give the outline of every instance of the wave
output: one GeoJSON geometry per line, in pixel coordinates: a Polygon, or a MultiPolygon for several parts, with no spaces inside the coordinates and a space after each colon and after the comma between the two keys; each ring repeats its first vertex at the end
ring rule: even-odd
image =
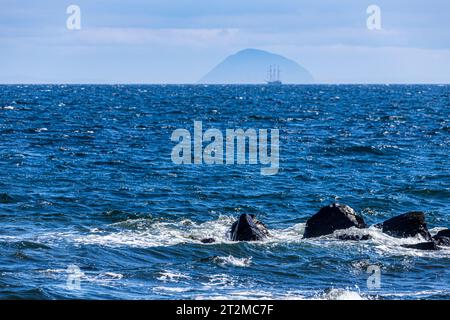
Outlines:
{"type": "MultiPolygon", "coordinates": [[[[107,282],[117,280],[119,280],[123,278],[123,274],[111,272],[86,272],[84,271],[80,273],[80,278],[81,280],[97,282],[107,282]]],[[[48,269],[37,271],[40,273],[52,275],[61,275],[66,276],[69,271],[69,269],[63,269],[59,268],[61,269],[48,269]]]]}
{"type": "Polygon", "coordinates": [[[327,290],[326,289],[324,293],[319,294],[314,298],[312,299],[323,300],[366,300],[369,298],[363,296],[359,291],[359,288],[356,287],[355,290],[348,288],[344,289],[338,288],[332,288],[327,290]]]}
{"type": "Polygon", "coordinates": [[[383,296],[387,298],[394,299],[405,298],[426,299],[430,299],[430,297],[439,297],[442,299],[449,299],[450,295],[450,292],[447,290],[422,290],[424,291],[412,292],[405,292],[385,293],[383,296]]]}
{"type": "Polygon", "coordinates": [[[14,247],[15,247],[20,250],[31,249],[50,249],[52,248],[42,243],[32,241],[28,241],[24,240],[26,241],[21,241],[13,243],[14,247]]]}
{"type": "Polygon", "coordinates": [[[161,281],[168,282],[178,282],[181,280],[189,280],[192,278],[191,277],[185,274],[179,272],[173,271],[162,271],[164,272],[160,272],[160,276],[157,279],[161,281]]]}
{"type": "Polygon", "coordinates": [[[246,258],[237,258],[231,255],[227,256],[217,256],[212,258],[212,261],[217,264],[221,266],[228,266],[243,267],[247,267],[251,265],[251,263],[252,257],[246,258]]]}
{"type": "Polygon", "coordinates": [[[159,221],[154,221],[150,219],[132,219],[111,224],[109,227],[120,230],[116,232],[111,232],[106,230],[92,229],[90,233],[86,234],[66,234],[65,236],[74,242],[81,244],[112,246],[127,246],[148,248],[149,247],[172,246],[184,243],[195,243],[202,244],[201,240],[205,238],[215,238],[217,243],[232,243],[228,238],[227,234],[229,228],[235,219],[227,216],[221,216],[217,220],[201,223],[196,223],[191,220],[187,219],[175,222],[159,221]]]}
{"type": "MultiPolygon", "coordinates": [[[[129,247],[140,248],[167,247],[186,244],[204,246],[240,245],[240,242],[234,242],[229,239],[229,229],[236,218],[229,216],[219,216],[218,219],[200,223],[187,219],[176,221],[164,221],[140,218],[127,220],[110,224],[103,228],[93,228],[88,231],[53,232],[36,236],[33,241],[41,243],[45,245],[50,242],[57,242],[64,241],[73,243],[77,245],[95,245],[107,247],[129,247]],[[204,238],[212,238],[216,240],[212,243],[201,243],[204,238]]],[[[385,256],[404,256],[438,258],[450,257],[450,248],[444,246],[438,251],[424,251],[402,247],[402,245],[414,244],[425,241],[420,236],[408,238],[395,238],[384,233],[379,229],[373,226],[367,229],[352,228],[344,230],[338,230],[332,235],[315,238],[303,239],[305,223],[297,223],[287,228],[281,229],[269,228],[270,236],[265,240],[245,243],[252,248],[296,244],[309,250],[316,248],[335,250],[346,250],[351,252],[355,250],[369,252],[385,256]],[[370,235],[370,239],[365,241],[344,241],[336,238],[344,233],[352,235],[370,235]]],[[[212,259],[213,262],[222,265],[247,266],[251,264],[251,258],[236,258],[232,256],[219,256],[212,259]]],[[[432,234],[437,233],[442,228],[436,228],[429,230],[432,234]]]]}
{"type": "Polygon", "coordinates": [[[379,145],[375,146],[369,145],[351,145],[349,146],[328,146],[320,147],[321,152],[327,155],[336,155],[340,156],[345,155],[367,155],[382,156],[392,154],[401,150],[399,146],[393,145],[379,145]]]}
{"type": "Polygon", "coordinates": [[[202,295],[198,295],[193,299],[206,300],[285,300],[374,300],[378,298],[378,296],[371,296],[361,293],[358,288],[332,288],[324,291],[320,290],[313,291],[309,290],[301,291],[273,292],[259,289],[255,290],[249,289],[237,289],[227,292],[227,294],[215,293],[202,295]]]}

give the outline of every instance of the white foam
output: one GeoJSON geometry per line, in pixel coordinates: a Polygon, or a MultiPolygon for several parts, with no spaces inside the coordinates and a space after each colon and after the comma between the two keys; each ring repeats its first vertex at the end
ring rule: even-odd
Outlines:
{"type": "Polygon", "coordinates": [[[227,274],[216,274],[208,277],[208,281],[206,282],[202,282],[203,289],[207,290],[207,291],[214,287],[219,287],[222,289],[235,289],[239,281],[239,279],[234,276],[227,274]]]}
{"type": "MultiPolygon", "coordinates": [[[[318,296],[317,299],[322,300],[368,300],[364,298],[363,298],[359,292],[357,291],[352,290],[348,288],[344,289],[335,288],[331,289],[326,293],[318,296]]],[[[355,289],[358,290],[358,288],[355,289]]]]}
{"type": "Polygon", "coordinates": [[[190,290],[189,288],[177,287],[170,287],[158,286],[153,288],[153,291],[158,292],[164,291],[169,292],[173,292],[180,293],[185,292],[190,290]]]}
{"type": "Polygon", "coordinates": [[[228,238],[227,234],[230,226],[234,220],[226,216],[221,216],[219,219],[202,223],[196,223],[187,219],[177,222],[156,222],[152,223],[145,219],[141,219],[129,220],[111,225],[114,227],[125,227],[128,229],[116,232],[97,231],[86,234],[67,234],[66,237],[75,242],[82,244],[93,244],[107,246],[157,247],[158,246],[172,246],[183,243],[200,243],[203,238],[215,238],[218,243],[231,242],[228,238]]]}
{"type": "Polygon", "coordinates": [[[163,281],[173,282],[177,282],[181,279],[189,280],[192,278],[189,276],[181,273],[169,271],[162,271],[164,272],[160,272],[160,277],[157,278],[158,280],[163,281]]]}
{"type": "Polygon", "coordinates": [[[113,282],[120,281],[123,277],[123,275],[119,273],[110,272],[98,273],[100,274],[84,273],[84,271],[80,279],[81,281],[85,281],[102,285],[109,285],[113,282]]]}
{"type": "MultiPolygon", "coordinates": [[[[123,278],[123,274],[112,272],[99,272],[101,273],[90,272],[80,269],[80,281],[84,282],[88,282],[101,284],[105,285],[115,281],[119,281],[123,278]]],[[[39,271],[38,272],[53,278],[61,278],[66,279],[68,274],[68,269],[48,269],[39,271]]]]}
{"type": "Polygon", "coordinates": [[[198,295],[193,298],[196,300],[267,300],[274,299],[274,295],[270,292],[262,290],[237,290],[235,291],[227,292],[227,294],[214,294],[198,295]]]}
{"type": "MultiPolygon", "coordinates": [[[[114,232],[100,231],[92,229],[90,234],[67,234],[66,237],[75,242],[82,244],[91,244],[115,247],[120,246],[143,247],[172,246],[184,243],[195,243],[202,244],[201,240],[207,238],[215,238],[214,244],[226,243],[229,244],[238,244],[229,239],[229,229],[235,219],[229,216],[219,216],[218,219],[201,223],[197,223],[187,219],[176,222],[151,222],[146,219],[134,219],[112,224],[111,227],[127,228],[125,230],[114,232]]],[[[267,240],[251,242],[251,244],[272,244],[290,242],[301,242],[305,223],[300,223],[285,229],[271,230],[271,235],[267,240]]]]}
{"type": "MultiPolygon", "coordinates": [[[[81,245],[99,245],[107,247],[134,247],[141,248],[174,246],[181,244],[195,244],[209,246],[224,244],[231,245],[239,245],[239,242],[234,242],[229,239],[229,229],[236,218],[229,216],[219,216],[218,219],[200,223],[187,219],[173,222],[161,221],[155,221],[148,219],[131,219],[121,222],[112,224],[101,230],[93,227],[88,233],[72,232],[53,232],[33,237],[32,241],[43,243],[66,241],[81,245]],[[206,238],[214,238],[215,242],[208,244],[204,244],[200,241],[206,238]]],[[[419,250],[402,247],[402,245],[421,243],[425,241],[422,237],[402,238],[397,238],[384,234],[380,229],[373,227],[366,229],[353,228],[336,231],[333,235],[316,238],[302,239],[306,224],[301,223],[282,229],[269,228],[270,236],[262,241],[247,242],[251,246],[274,246],[294,243],[299,244],[305,243],[309,246],[334,249],[335,248],[348,248],[352,250],[369,251],[374,252],[380,255],[421,257],[436,258],[450,257],[450,247],[443,247],[438,251],[429,251],[419,250]],[[347,241],[339,240],[335,237],[343,233],[354,235],[370,235],[371,239],[364,241],[347,241]]],[[[225,265],[247,266],[251,263],[251,259],[228,256],[216,258],[217,263],[225,265]]],[[[440,228],[431,230],[436,233],[440,228]]],[[[6,241],[13,240],[6,237],[6,241]]]]}
{"type": "Polygon", "coordinates": [[[227,256],[222,256],[214,257],[213,260],[216,263],[222,266],[230,266],[243,267],[247,267],[251,265],[251,263],[252,257],[246,258],[237,258],[231,255],[227,256]]]}
{"type": "MultiPolygon", "coordinates": [[[[225,294],[220,292],[216,292],[205,294],[199,294],[193,298],[197,300],[275,300],[333,300],[368,300],[369,298],[359,292],[359,288],[347,288],[343,289],[339,288],[334,288],[329,290],[325,293],[322,291],[298,291],[276,292],[270,292],[260,288],[250,289],[235,288],[232,290],[227,290],[225,294]]],[[[205,290],[209,290],[209,288],[202,288],[205,290]]],[[[375,299],[371,297],[370,299],[375,299]]]]}
{"type": "Polygon", "coordinates": [[[434,295],[449,295],[450,293],[449,291],[445,290],[422,290],[424,291],[412,292],[402,292],[388,293],[384,293],[383,296],[388,297],[428,297],[434,295]]]}

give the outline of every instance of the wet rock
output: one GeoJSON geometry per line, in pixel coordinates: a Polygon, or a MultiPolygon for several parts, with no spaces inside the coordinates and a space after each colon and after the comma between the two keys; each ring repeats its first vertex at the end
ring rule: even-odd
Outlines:
{"type": "Polygon", "coordinates": [[[418,235],[422,236],[425,240],[429,241],[431,240],[431,236],[427,228],[425,220],[425,216],[423,212],[410,212],[391,218],[382,223],[382,231],[387,234],[391,236],[401,238],[414,237],[418,235]]]}
{"type": "Polygon", "coordinates": [[[407,245],[402,245],[402,247],[413,249],[422,250],[432,251],[435,250],[439,250],[435,242],[431,241],[429,242],[424,242],[415,244],[407,245]]]}
{"type": "Polygon", "coordinates": [[[355,234],[340,234],[342,235],[337,235],[337,239],[345,241],[366,241],[372,239],[372,237],[368,234],[361,234],[363,235],[355,234]]]}
{"type": "Polygon", "coordinates": [[[324,235],[332,234],[334,231],[342,229],[347,229],[352,227],[365,228],[366,225],[362,217],[358,216],[352,208],[346,205],[338,204],[331,204],[331,205],[321,208],[320,211],[307,220],[304,234],[304,238],[318,237],[324,235]]]}
{"type": "Polygon", "coordinates": [[[216,242],[215,241],[215,239],[213,238],[205,238],[200,240],[201,242],[207,244],[216,242]]]}
{"type": "Polygon", "coordinates": [[[230,237],[232,241],[257,241],[265,239],[269,234],[267,229],[264,224],[257,220],[254,215],[246,214],[242,214],[239,219],[239,220],[234,223],[233,224],[230,231],[230,237]]]}
{"type": "Polygon", "coordinates": [[[440,231],[433,237],[449,237],[450,239],[450,229],[445,229],[440,231]]]}
{"type": "Polygon", "coordinates": [[[438,245],[443,246],[450,246],[450,229],[447,229],[439,231],[435,236],[432,237],[432,238],[434,242],[438,245]]]}

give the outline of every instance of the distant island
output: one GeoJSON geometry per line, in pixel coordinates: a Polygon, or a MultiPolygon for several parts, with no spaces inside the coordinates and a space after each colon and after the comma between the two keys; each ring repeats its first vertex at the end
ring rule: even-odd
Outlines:
{"type": "Polygon", "coordinates": [[[269,70],[274,67],[280,70],[280,79],[283,83],[300,84],[313,83],[313,78],[309,71],[304,68],[294,61],[280,55],[257,49],[246,49],[240,51],[235,54],[229,56],[215,67],[203,77],[199,81],[199,83],[206,84],[262,84],[269,80],[269,70]]]}

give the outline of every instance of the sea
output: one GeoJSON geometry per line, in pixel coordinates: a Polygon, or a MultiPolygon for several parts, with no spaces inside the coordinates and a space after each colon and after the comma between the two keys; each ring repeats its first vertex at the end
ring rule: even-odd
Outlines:
{"type": "Polygon", "coordinates": [[[408,211],[423,211],[431,234],[450,226],[450,85],[35,85],[0,85],[0,299],[450,299],[450,248],[433,251],[407,249],[401,245],[421,242],[418,238],[397,239],[382,233],[373,225],[408,211]],[[194,135],[194,121],[201,121],[204,129],[279,130],[279,171],[272,175],[261,175],[261,164],[175,164],[171,156],[176,143],[170,138],[176,129],[185,129],[194,135]],[[342,241],[333,236],[302,240],[306,220],[321,208],[335,202],[349,205],[366,220],[372,240],[364,241],[342,241]],[[269,228],[270,236],[262,242],[231,242],[228,233],[230,226],[243,213],[253,214],[269,228]],[[201,243],[203,238],[215,238],[214,243],[201,243]]]}

